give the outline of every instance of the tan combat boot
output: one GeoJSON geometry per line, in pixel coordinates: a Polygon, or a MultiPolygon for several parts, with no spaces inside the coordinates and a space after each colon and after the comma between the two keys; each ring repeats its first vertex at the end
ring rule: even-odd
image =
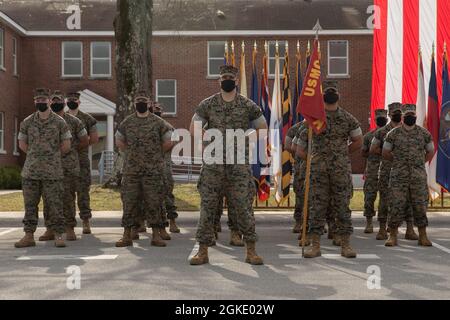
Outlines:
{"type": "Polygon", "coordinates": [[[69,241],[76,241],[77,239],[77,237],[74,231],[74,228],[72,227],[67,227],[66,230],[66,240],[69,241]]]}
{"type": "Polygon", "coordinates": [[[14,244],[15,248],[21,248],[32,247],[36,246],[36,244],[34,240],[34,234],[31,232],[26,232],[23,238],[19,241],[14,244]]]}
{"type": "Polygon", "coordinates": [[[313,233],[312,235],[311,233],[312,246],[307,249],[304,254],[304,258],[313,258],[321,256],[320,243],[320,235],[313,233]]]}
{"type": "Polygon", "coordinates": [[[66,245],[62,236],[62,234],[57,234],[56,232],[55,237],[55,247],[59,248],[63,248],[67,246],[66,245]]]}
{"type": "Polygon", "coordinates": [[[341,246],[342,238],[342,236],[336,233],[334,233],[333,240],[333,242],[332,242],[334,246],[341,246]]]}
{"type": "Polygon", "coordinates": [[[54,232],[47,228],[45,232],[38,240],[43,242],[47,241],[51,241],[55,239],[55,237],[54,232]]]}
{"type": "Polygon", "coordinates": [[[264,265],[262,257],[258,256],[256,252],[255,246],[255,242],[246,242],[247,248],[247,253],[246,257],[245,262],[254,265],[264,265]]]}
{"type": "Polygon", "coordinates": [[[172,233],[180,233],[180,230],[177,225],[175,219],[170,219],[169,224],[169,231],[172,233]]]}
{"type": "Polygon", "coordinates": [[[198,253],[190,259],[190,265],[200,265],[204,264],[209,263],[208,250],[208,246],[203,244],[200,244],[198,253]]]}
{"type": "Polygon", "coordinates": [[[159,230],[159,234],[160,234],[162,240],[171,240],[171,236],[167,233],[165,226],[164,228],[160,228],[159,230]]]}
{"type": "Polygon", "coordinates": [[[131,236],[131,228],[124,228],[124,232],[123,236],[120,240],[116,242],[115,246],[118,247],[124,247],[133,246],[133,242],[131,236]]]}
{"type": "Polygon", "coordinates": [[[348,258],[356,258],[357,254],[356,253],[350,245],[350,235],[346,234],[348,235],[345,235],[341,236],[341,256],[348,258]]]}
{"type": "Polygon", "coordinates": [[[432,242],[428,239],[426,232],[426,227],[419,227],[419,238],[418,245],[421,246],[432,246],[432,242]]]}
{"type": "Polygon", "coordinates": [[[297,234],[301,232],[302,226],[301,221],[297,220],[296,221],[292,231],[293,233],[297,234]]]}
{"type": "Polygon", "coordinates": [[[152,237],[151,244],[152,246],[161,247],[165,247],[166,245],[166,244],[161,237],[160,232],[160,228],[154,228],[156,227],[152,228],[152,237]]]}
{"type": "Polygon", "coordinates": [[[373,221],[372,217],[367,217],[366,220],[366,226],[364,232],[364,233],[369,234],[373,233],[373,221]]]}
{"type": "Polygon", "coordinates": [[[379,231],[376,236],[376,240],[385,240],[389,237],[388,236],[386,228],[386,222],[380,222],[379,231]]]}
{"type": "Polygon", "coordinates": [[[84,219],[82,222],[82,233],[85,234],[91,234],[90,220],[88,219],[84,219]]]}
{"type": "Polygon", "coordinates": [[[397,246],[398,244],[397,239],[398,231],[398,227],[394,228],[390,228],[389,238],[388,239],[385,243],[385,246],[390,247],[397,246]]]}
{"type": "Polygon", "coordinates": [[[241,237],[240,236],[238,231],[233,231],[232,229],[230,236],[230,240],[229,244],[232,246],[243,247],[244,245],[244,243],[241,237]]]}
{"type": "Polygon", "coordinates": [[[407,222],[407,229],[405,235],[405,239],[410,240],[419,240],[419,238],[417,234],[415,233],[413,223],[411,222],[407,222]]]}
{"type": "Polygon", "coordinates": [[[139,231],[138,229],[134,227],[134,228],[131,229],[131,233],[130,236],[132,240],[139,240],[139,231]]]}

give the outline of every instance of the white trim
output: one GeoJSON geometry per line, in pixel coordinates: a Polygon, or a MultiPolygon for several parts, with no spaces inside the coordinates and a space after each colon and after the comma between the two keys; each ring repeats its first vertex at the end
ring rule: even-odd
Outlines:
{"type": "Polygon", "coordinates": [[[112,45],[110,41],[91,41],[90,44],[90,77],[95,79],[96,78],[108,78],[112,77],[112,62],[111,64],[112,58],[112,45]],[[93,45],[97,43],[105,43],[109,45],[109,57],[107,58],[94,58],[93,55],[93,45]],[[108,60],[109,62],[109,74],[94,74],[93,71],[93,65],[94,59],[97,60],[108,60]]]}
{"type": "Polygon", "coordinates": [[[83,42],[81,41],[62,41],[61,44],[61,76],[64,78],[79,78],[83,77],[83,62],[84,64],[83,57],[83,42]],[[64,50],[65,52],[64,45],[66,43],[77,43],[81,44],[81,55],[80,59],[76,58],[68,58],[66,59],[64,56],[64,50]],[[81,74],[73,75],[66,75],[65,73],[64,64],[65,60],[79,60],[81,61],[81,74]]]}
{"type": "Polygon", "coordinates": [[[328,40],[327,43],[327,76],[331,78],[347,77],[350,75],[349,64],[349,41],[347,40],[328,40]],[[345,42],[346,44],[346,57],[331,57],[330,52],[330,44],[333,42],[345,42]],[[347,72],[342,74],[331,73],[330,70],[330,58],[337,59],[342,59],[342,60],[346,59],[346,68],[347,72]]]}
{"type": "Polygon", "coordinates": [[[158,102],[159,98],[174,98],[175,101],[174,104],[175,109],[174,112],[162,112],[162,115],[177,115],[177,80],[175,79],[157,79],[156,82],[156,101],[158,102]],[[158,85],[159,81],[173,81],[174,83],[174,95],[172,96],[159,96],[158,91],[159,93],[159,87],[158,85]]]}
{"type": "Polygon", "coordinates": [[[1,129],[0,130],[1,134],[0,139],[0,153],[5,154],[6,154],[5,147],[5,131],[6,133],[5,124],[5,112],[1,111],[3,112],[0,112],[0,125],[1,129]]]}
{"type": "MultiPolygon", "coordinates": [[[[226,37],[231,36],[314,36],[316,31],[308,30],[237,30],[189,31],[162,30],[160,31],[154,31],[152,36],[159,37],[184,36],[190,37],[195,36],[201,37],[218,36],[226,37]]],[[[115,35],[114,31],[28,31],[24,35],[37,37],[40,36],[50,37],[69,36],[103,36],[114,37],[115,35]]],[[[350,30],[323,30],[319,33],[326,36],[329,35],[373,35],[373,30],[367,29],[360,29],[350,30]]]]}
{"type": "MultiPolygon", "coordinates": [[[[227,43],[227,41],[223,40],[218,40],[216,41],[207,41],[207,77],[210,78],[218,78],[220,75],[218,70],[217,72],[219,73],[215,74],[211,74],[210,71],[210,61],[211,59],[215,60],[219,60],[219,57],[215,57],[211,58],[210,55],[210,44],[216,44],[223,43],[224,50],[225,52],[225,43],[227,43]]],[[[225,58],[225,55],[221,58],[223,62],[225,58]]]]}

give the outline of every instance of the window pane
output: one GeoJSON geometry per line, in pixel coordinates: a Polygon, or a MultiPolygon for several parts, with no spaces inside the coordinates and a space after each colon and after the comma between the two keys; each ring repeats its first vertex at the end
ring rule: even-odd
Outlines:
{"type": "Polygon", "coordinates": [[[93,67],[92,74],[95,75],[110,75],[110,61],[108,60],[93,60],[93,67]]]}
{"type": "Polygon", "coordinates": [[[330,57],[346,57],[347,55],[347,42],[345,41],[333,41],[329,43],[330,47],[330,57]]]}
{"type": "Polygon", "coordinates": [[[0,29],[0,47],[2,47],[3,49],[4,43],[4,33],[3,29],[0,29]]]}
{"type": "Polygon", "coordinates": [[[158,96],[175,96],[175,81],[171,80],[158,80],[158,96]]]}
{"type": "Polygon", "coordinates": [[[81,61],[79,60],[65,60],[64,63],[64,70],[63,74],[66,75],[81,75],[82,66],[81,65],[81,61]]]}
{"type": "Polygon", "coordinates": [[[64,57],[67,58],[81,58],[81,43],[77,42],[65,42],[64,45],[64,57]]]}
{"type": "Polygon", "coordinates": [[[209,69],[210,75],[219,75],[219,70],[220,66],[224,65],[224,60],[210,60],[209,63],[209,69]]]}
{"type": "Polygon", "coordinates": [[[347,59],[336,59],[330,58],[330,65],[329,70],[330,74],[348,75],[347,64],[347,59]]]}
{"type": "MultiPolygon", "coordinates": [[[[224,57],[225,53],[225,42],[218,43],[210,42],[209,45],[209,57],[212,58],[219,58],[224,57]]],[[[230,50],[231,52],[231,47],[230,50]]]]}
{"type": "MultiPolygon", "coordinates": [[[[275,57],[276,49],[276,43],[274,42],[269,42],[269,56],[274,58],[275,57]]],[[[286,46],[284,41],[280,42],[278,42],[279,48],[279,56],[282,57],[285,55],[286,46]]]]}
{"type": "Polygon", "coordinates": [[[175,113],[175,98],[158,98],[158,102],[162,105],[163,108],[162,112],[165,113],[175,113]]]}
{"type": "Polygon", "coordinates": [[[110,43],[104,42],[94,42],[92,45],[93,54],[93,58],[110,58],[110,43]]]}

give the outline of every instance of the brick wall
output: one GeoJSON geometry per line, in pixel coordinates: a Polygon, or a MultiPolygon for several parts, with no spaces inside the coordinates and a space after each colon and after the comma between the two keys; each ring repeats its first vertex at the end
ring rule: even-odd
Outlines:
{"type": "MultiPolygon", "coordinates": [[[[88,89],[112,101],[116,101],[116,91],[114,77],[114,43],[112,48],[113,64],[113,78],[108,80],[100,80],[90,79],[90,41],[109,41],[113,42],[113,38],[51,38],[36,37],[23,39],[20,52],[22,52],[20,95],[16,79],[9,80],[8,86],[15,86],[17,91],[5,90],[10,101],[16,100],[19,94],[22,108],[21,119],[34,111],[32,96],[33,89],[37,87],[47,87],[67,91],[88,89]],[[79,79],[63,79],[61,68],[61,41],[83,41],[83,77],[79,79]]],[[[157,79],[177,79],[177,114],[166,119],[176,127],[188,127],[194,110],[198,103],[219,90],[218,79],[207,79],[207,41],[234,41],[237,49],[236,54],[237,64],[240,60],[240,49],[241,41],[245,39],[247,66],[247,83],[250,89],[251,75],[251,61],[254,38],[235,37],[231,38],[179,37],[156,37],[153,41],[153,74],[154,84],[157,79]]],[[[338,85],[342,94],[342,106],[348,110],[360,120],[364,132],[368,131],[368,125],[371,83],[372,51],[372,36],[352,36],[344,36],[321,37],[323,64],[323,70],[327,70],[327,61],[326,56],[327,40],[349,40],[349,64],[350,76],[345,79],[337,79],[338,85]]],[[[292,85],[294,80],[296,43],[299,39],[304,56],[307,41],[312,37],[286,37],[280,40],[288,40],[290,53],[292,85]]],[[[257,70],[260,76],[262,68],[263,45],[265,40],[278,40],[273,38],[261,37],[256,38],[259,50],[257,70]]],[[[353,169],[355,173],[363,172],[363,162],[359,155],[355,154],[352,158],[353,169]]],[[[305,61],[301,67],[305,71],[305,61]]],[[[272,89],[272,80],[270,84],[272,89]]]]}

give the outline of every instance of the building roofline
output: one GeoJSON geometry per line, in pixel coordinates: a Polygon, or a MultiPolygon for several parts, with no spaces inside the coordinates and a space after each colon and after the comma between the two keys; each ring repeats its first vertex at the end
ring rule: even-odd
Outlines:
{"type": "MultiPolygon", "coordinates": [[[[153,31],[153,36],[158,37],[213,37],[220,36],[224,37],[233,36],[313,36],[316,34],[314,30],[223,30],[193,31],[185,30],[181,31],[175,30],[163,30],[159,31],[153,31]]],[[[114,31],[89,31],[85,30],[65,31],[28,31],[0,10],[0,19],[2,19],[20,33],[25,36],[34,37],[69,37],[73,36],[78,37],[90,37],[94,36],[105,37],[114,37],[114,31]]],[[[320,35],[372,35],[374,30],[366,29],[348,29],[346,30],[322,30],[320,35]]]]}

